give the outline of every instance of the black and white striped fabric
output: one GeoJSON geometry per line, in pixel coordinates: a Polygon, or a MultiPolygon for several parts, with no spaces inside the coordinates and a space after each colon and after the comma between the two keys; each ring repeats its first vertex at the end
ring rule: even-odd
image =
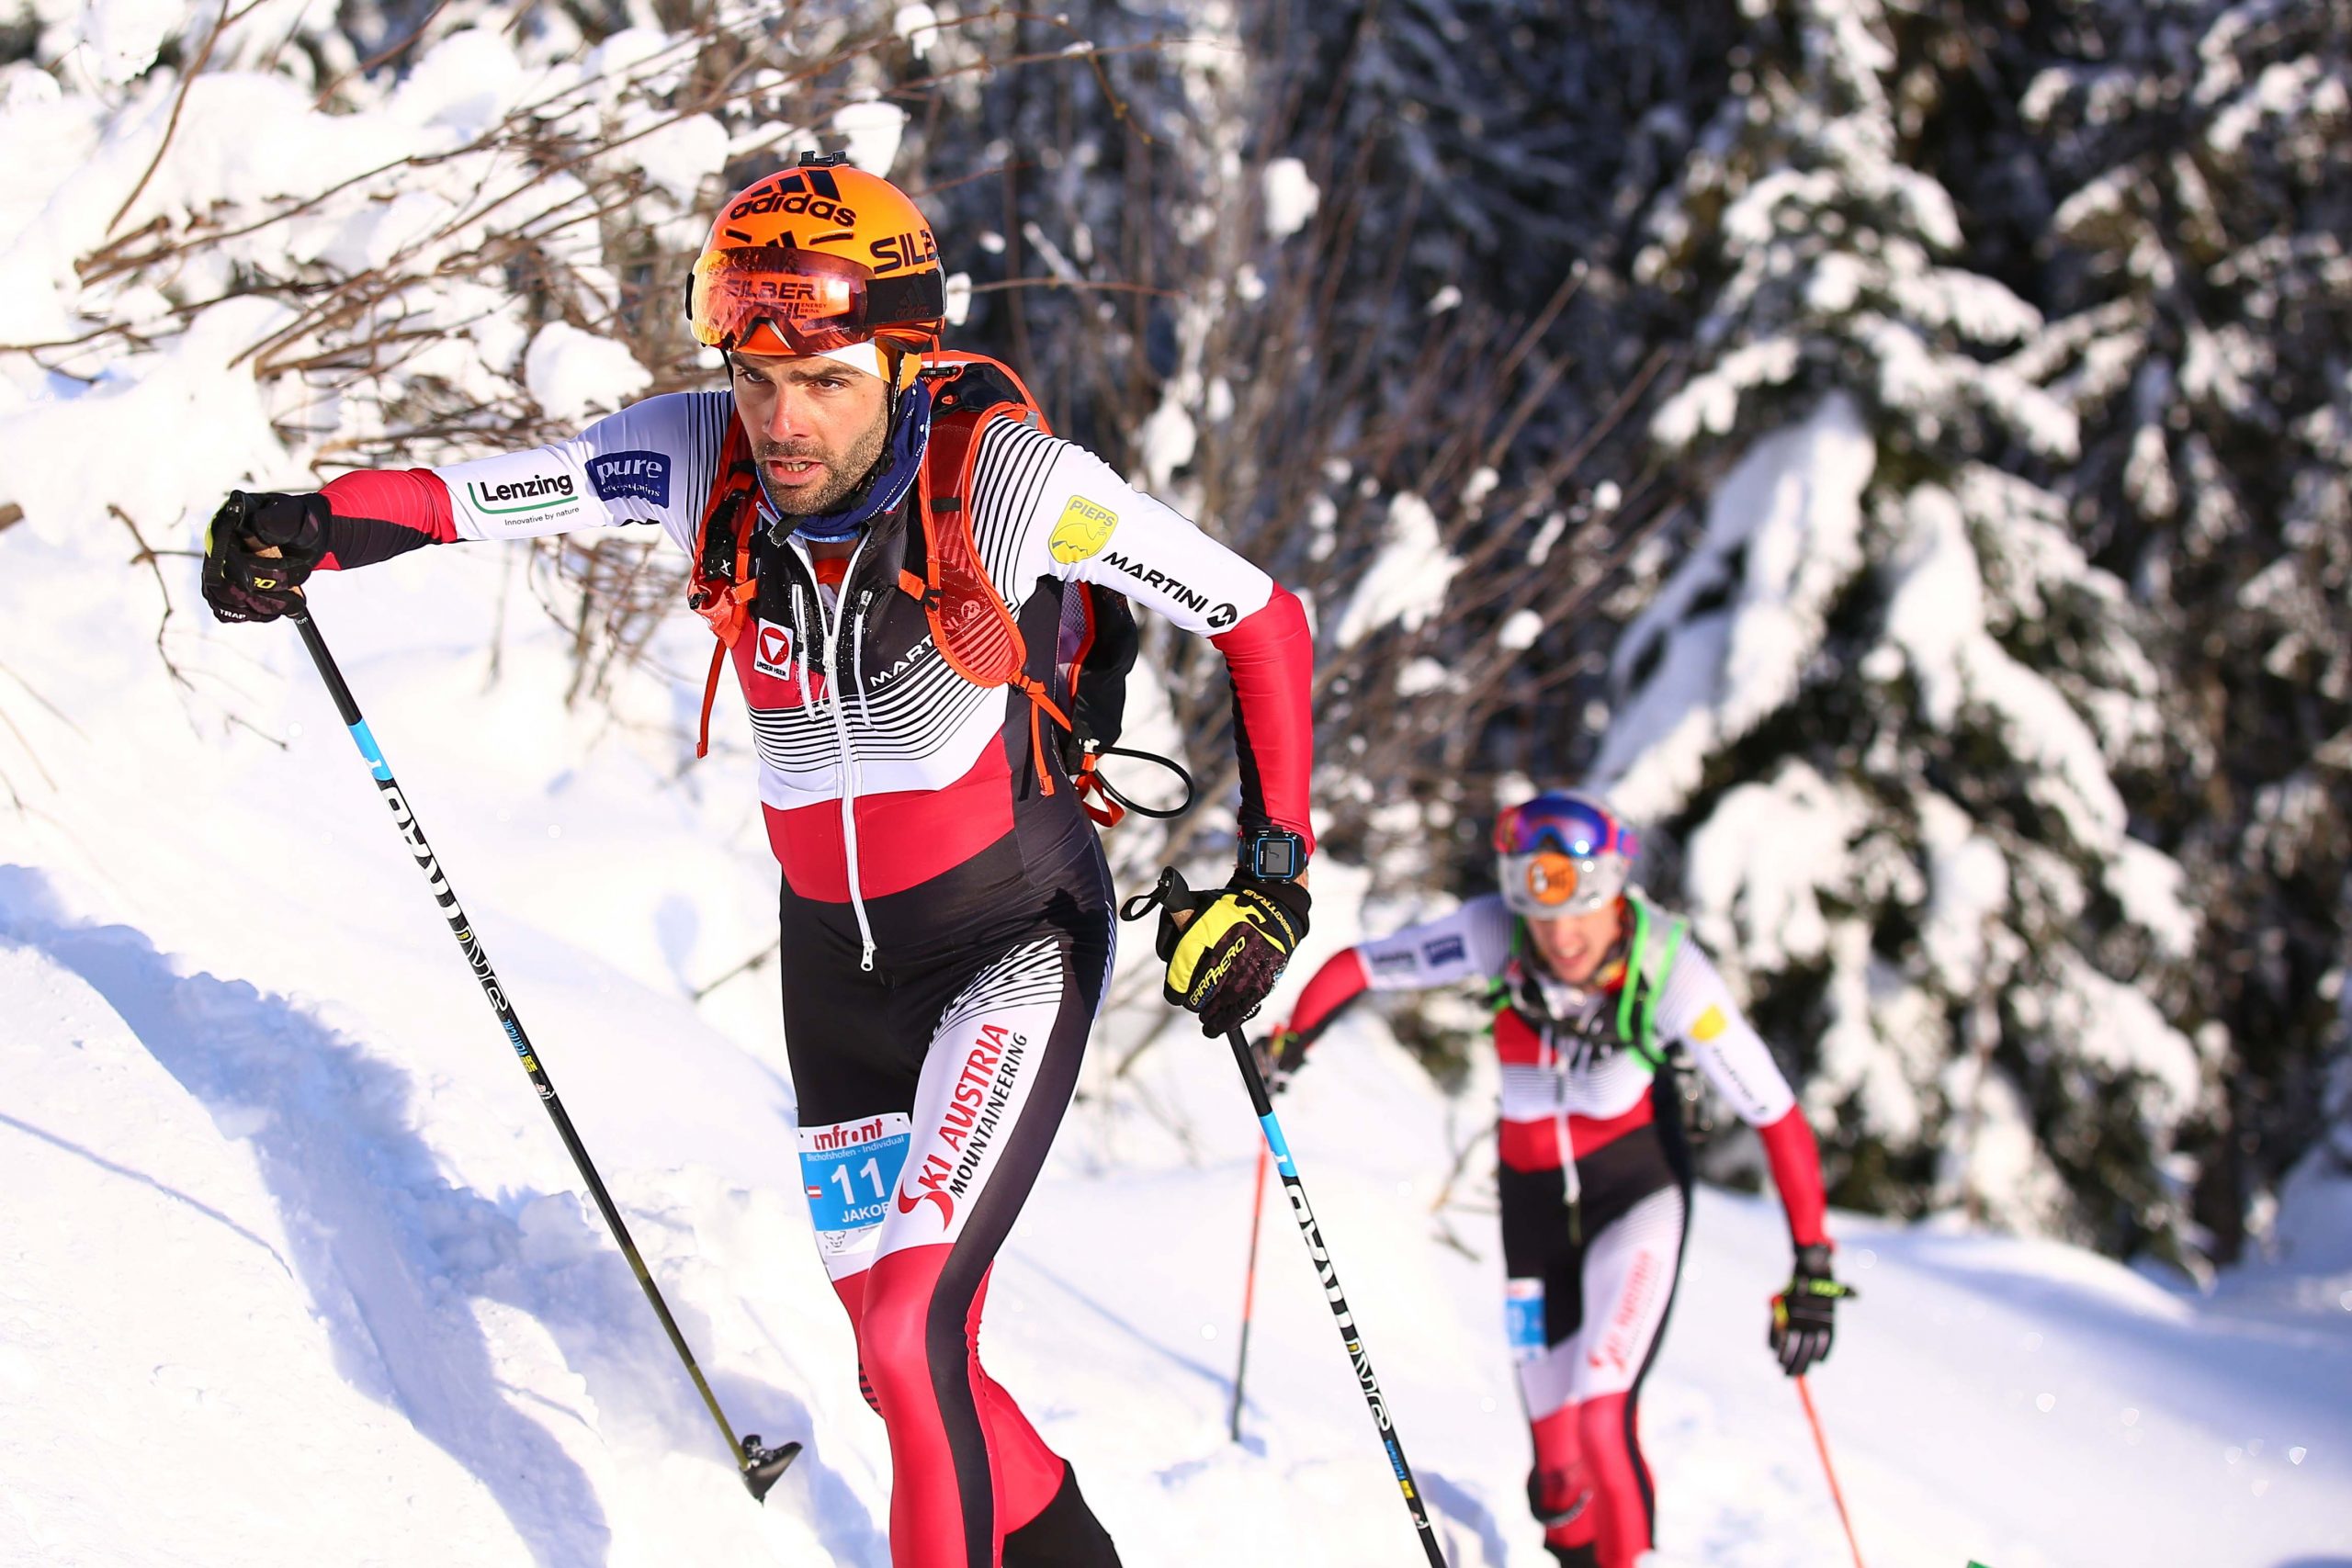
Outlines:
{"type": "MultiPolygon", "coordinates": [[[[801,596],[780,623],[754,622],[756,665],[745,677],[766,805],[783,811],[852,796],[942,788],[966,775],[998,734],[1007,711],[1005,694],[963,682],[926,637],[883,662],[865,649],[852,602],[849,625],[832,629],[832,610],[801,596]]],[[[970,501],[975,542],[989,576],[1016,612],[1050,579],[1103,584],[1197,635],[1216,636],[1266,605],[1275,591],[1271,578],[1079,446],[1012,420],[996,420],[981,437],[970,501]]],[[[435,469],[450,491],[461,538],[511,538],[631,522],[658,522],[679,548],[692,550],[733,407],[729,392],[657,396],[597,422],[573,438],[526,452],[435,469]]]]}

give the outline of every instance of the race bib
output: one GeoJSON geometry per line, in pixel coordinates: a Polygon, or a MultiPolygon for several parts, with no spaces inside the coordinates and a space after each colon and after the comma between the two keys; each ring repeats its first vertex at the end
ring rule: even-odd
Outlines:
{"type": "Polygon", "coordinates": [[[1538,1278],[1520,1278],[1508,1280],[1505,1292],[1506,1336],[1515,1362],[1523,1363],[1542,1358],[1547,1348],[1544,1280],[1538,1278]]]}
{"type": "Polygon", "coordinates": [[[799,1160],[806,1196],[820,1251],[829,1259],[872,1251],[910,1146],[910,1121],[905,1113],[890,1112],[875,1118],[799,1129],[799,1160]]]}

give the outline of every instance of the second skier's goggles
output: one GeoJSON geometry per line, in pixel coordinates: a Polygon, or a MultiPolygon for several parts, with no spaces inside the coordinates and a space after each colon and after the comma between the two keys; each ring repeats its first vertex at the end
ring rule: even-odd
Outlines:
{"type": "Polygon", "coordinates": [[[1508,907],[1524,918],[1549,919],[1586,913],[1602,907],[1623,893],[1638,850],[1638,838],[1598,803],[1566,794],[1550,794],[1509,809],[1498,817],[1493,837],[1501,892],[1508,907]]]}
{"type": "Polygon", "coordinates": [[[724,350],[804,355],[822,354],[870,340],[886,328],[904,327],[931,339],[945,313],[944,286],[937,269],[899,277],[878,277],[868,267],[823,253],[775,245],[707,251],[696,261],[688,288],[688,316],[696,342],[724,350]]]}

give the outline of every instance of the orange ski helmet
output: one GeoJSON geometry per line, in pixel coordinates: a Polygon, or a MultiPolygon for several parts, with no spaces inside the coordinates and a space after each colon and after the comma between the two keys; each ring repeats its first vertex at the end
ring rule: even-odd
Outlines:
{"type": "Polygon", "coordinates": [[[814,355],[871,341],[891,352],[902,387],[912,380],[923,351],[937,348],[944,321],[944,281],[932,229],[913,202],[887,179],[844,164],[841,154],[804,153],[797,166],[769,175],[741,191],[722,208],[688,280],[687,313],[695,340],[707,346],[770,355],[814,355]]]}

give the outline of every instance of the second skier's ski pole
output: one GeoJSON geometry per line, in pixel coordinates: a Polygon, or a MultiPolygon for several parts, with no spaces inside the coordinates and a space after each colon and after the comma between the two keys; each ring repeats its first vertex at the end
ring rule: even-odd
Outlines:
{"type": "Polygon", "coordinates": [[[1364,1348],[1351,1315],[1272,1105],[1262,1074],[1240,1030],[1227,1035],[1296,1222],[1314,1261],[1357,1377],[1431,1568],[1448,1568],[1364,1348]]]}
{"type": "Polygon", "coordinates": [[[763,1499],[800,1450],[797,1441],[763,1449],[756,1433],[738,1438],[674,1320],[523,1029],[499,979],[306,607],[289,614],[356,745],[367,761],[400,830],[497,1018],[673,1346],[729,1446],[743,1482],[755,1499],[763,1499]]]}
{"type": "Polygon", "coordinates": [[[1259,1149],[1255,1167],[1253,1203],[1237,1367],[1229,1424],[1231,1441],[1239,1442],[1249,1341],[1254,1313],[1254,1293],[1269,1156],[1263,1143],[1259,1149]]]}
{"type": "Polygon", "coordinates": [[[1832,1496],[1848,1540],[1856,1568],[1864,1568],[1858,1540],[1831,1461],[1825,1433],[1805,1378],[1800,1374],[1792,1379],[1810,1424],[1815,1440],[1823,1463],[1832,1496]]]}

